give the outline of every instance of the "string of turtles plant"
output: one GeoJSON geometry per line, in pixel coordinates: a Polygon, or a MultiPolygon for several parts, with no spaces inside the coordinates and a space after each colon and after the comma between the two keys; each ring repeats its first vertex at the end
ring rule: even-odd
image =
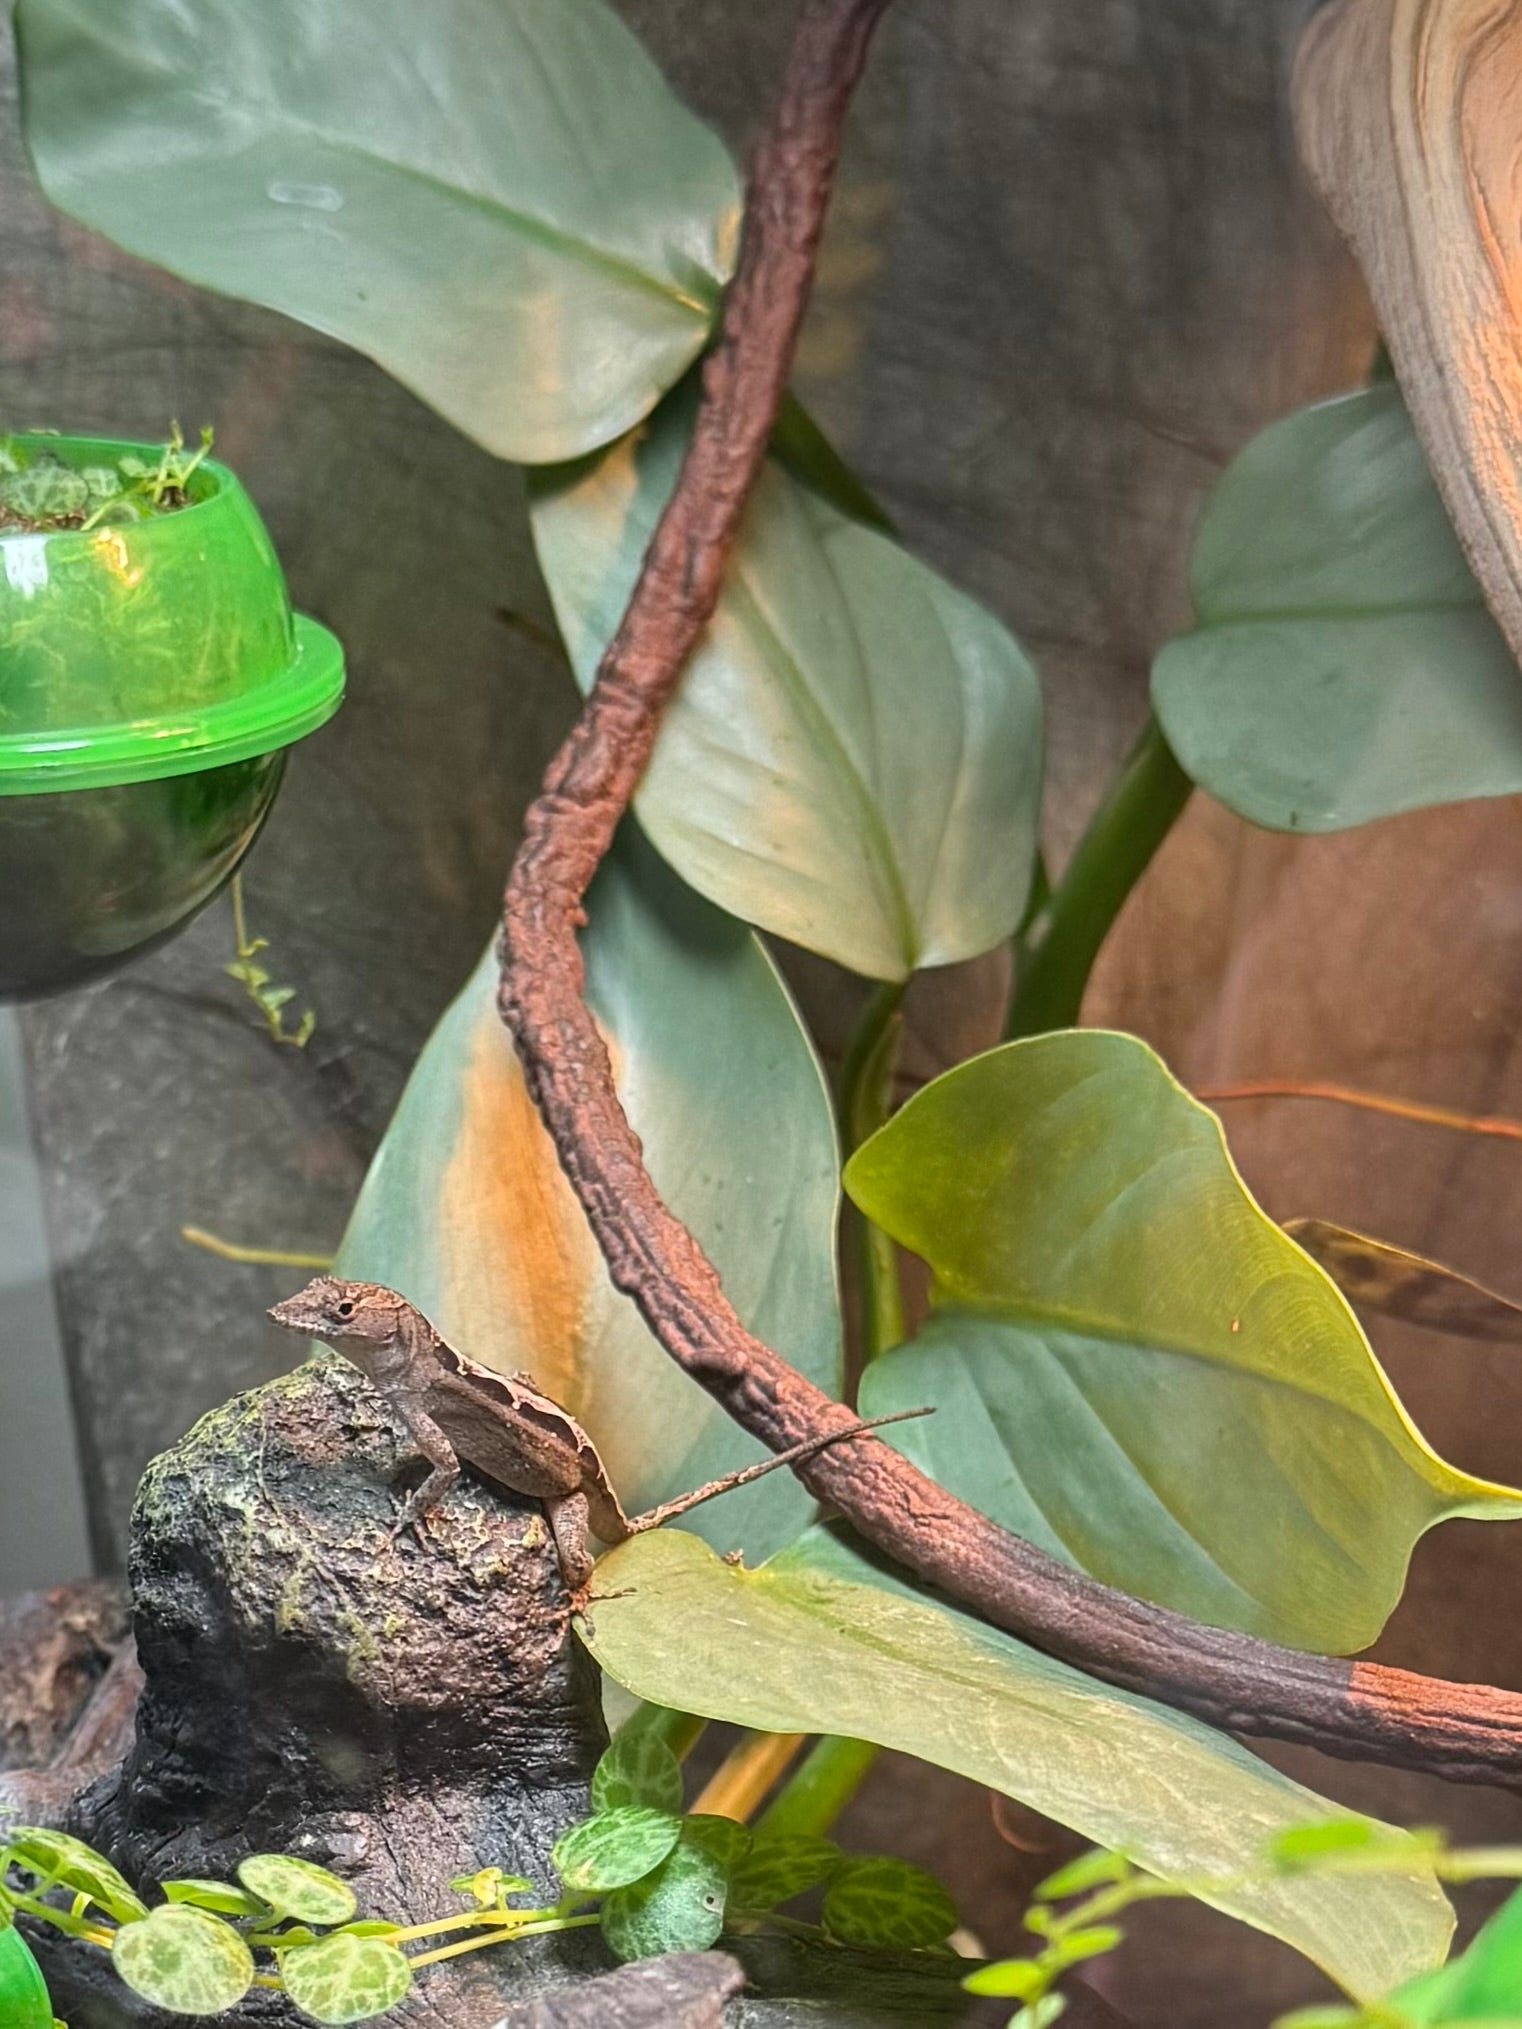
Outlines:
{"type": "Polygon", "coordinates": [[[250,933],[247,927],[245,901],[241,872],[234,872],[229,887],[234,929],[235,957],[223,966],[224,972],[241,985],[259,1015],[270,1041],[278,1045],[304,1050],[316,1029],[315,1010],[305,1007],[293,1027],[287,1027],[287,1009],[298,993],[292,985],[277,983],[266,965],[260,963],[260,955],[269,949],[269,939],[250,933]]]}
{"type": "Polygon", "coordinates": [[[107,463],[75,468],[40,448],[25,452],[0,440],[0,533],[86,532],[99,527],[130,525],[191,505],[193,476],[213,448],[213,430],[203,427],[197,447],[188,448],[176,420],[157,458],[147,459],[130,451],[107,463]]]}
{"type": "MultiPolygon", "coordinates": [[[[830,1839],[684,1811],[681,1764],[660,1738],[637,1730],[614,1741],[593,1773],[590,1815],[563,1833],[551,1855],[563,1892],[552,1905],[538,1903],[528,1879],[491,1865],[449,1883],[466,1908],[420,1925],[360,1915],[353,1888],[329,1871],[289,1855],[249,1854],[231,1879],[167,1878],[150,1905],[105,1857],[75,1838],[43,1827],[10,1826],[0,1847],[0,1936],[22,1918],[107,1953],[125,1986],[170,2013],[210,2017],[237,2005],[253,1987],[283,1992],[311,2020],[334,2026],[371,2019],[398,2005],[430,1964],[552,1932],[596,1926],[620,1961],[709,1948],[723,1936],[769,1930],[864,1951],[945,1953],[957,1920],[951,1896],[931,1874],[897,1858],[849,1855],[830,1839]],[[803,1897],[818,1897],[815,1918],[787,1913],[803,1897]]],[[[1440,1880],[1522,1879],[1522,1847],[1450,1848],[1439,1831],[1395,1832],[1352,1817],[1296,1827],[1267,1841],[1252,1872],[1232,1879],[1158,1877],[1102,1847],[1071,1860],[1035,1888],[1024,1921],[1039,1944],[1030,1954],[980,1965],[961,1982],[970,1993],[1018,2001],[1008,2029],[1049,2029],[1066,2010],[1065,1975],[1124,1944],[1123,1913],[1149,1901],[1197,1897],[1213,1902],[1253,1881],[1407,1870],[1419,1850],[1440,1880]]],[[[1323,2003],[1280,2018],[1274,2029],[1421,2029],[1483,2018],[1494,2029],[1517,2023],[1514,2002],[1522,1953],[1522,1893],[1492,1919],[1461,1959],[1376,2001],[1323,2003]]],[[[52,2016],[40,2004],[34,2021],[7,2013],[5,2029],[47,2029],[52,2016]]],[[[0,2002],[10,2001],[0,1955],[0,2002]]]]}
{"type": "MultiPolygon", "coordinates": [[[[638,1731],[615,1740],[593,1773],[590,1815],[564,1833],[551,1854],[563,1894],[546,1907],[526,1878],[491,1865],[449,1883],[468,1905],[456,1914],[413,1925],[360,1915],[352,1887],[328,1871],[295,1857],[254,1853],[239,1863],[232,1881],[193,1878],[162,1880],[150,1905],[103,1855],[64,1833],[40,1827],[8,1826],[0,1846],[0,1933],[23,1917],[108,1954],[122,1982],[145,1999],[173,2013],[212,2016],[236,2005],[252,1987],[281,1990],[315,2022],[341,2025],[382,2014],[406,1997],[420,1969],[467,1953],[557,1931],[598,1926],[615,1957],[625,1961],[711,1946],[725,1930],[774,1929],[831,1943],[898,1951],[943,1948],[957,1921],[950,1895],[930,1874],[899,1859],[848,1855],[828,1838],[753,1830],[729,1816],[684,1812],[682,1767],[663,1740],[638,1731]],[[823,1894],[817,1922],[785,1915],[782,1906],[815,1889],[823,1894]]],[[[6,2029],[33,2029],[5,2015],[6,2029]]]]}
{"type": "MultiPolygon", "coordinates": [[[[1097,1847],[1069,1862],[1035,1887],[1024,1920],[1026,1929],[1042,1942],[1031,1954],[984,1964],[962,1982],[971,1994],[1015,1998],[1021,2003],[1007,2029],[1049,2029],[1066,2010],[1060,1982],[1072,1970],[1119,1949],[1127,1934],[1116,1918],[1146,1902],[1193,1897],[1213,1902],[1243,1884],[1238,1880],[1163,1879],[1140,1870],[1124,1855],[1097,1847]]],[[[1522,1895],[1519,1891],[1494,1916],[1459,1959],[1374,2001],[1318,2003],[1279,2017],[1272,2029],[1444,2029],[1462,2022],[1486,2023],[1489,2029],[1515,2029],[1522,1978],[1522,1895]]],[[[1365,1819],[1346,1818],[1293,1828],[1270,1839],[1261,1851],[1260,1879],[1379,1873],[1408,1865],[1414,1845],[1425,1853],[1437,1878],[1454,1883],[1522,1877],[1522,1847],[1450,1848],[1440,1830],[1390,1833],[1365,1819]]]]}

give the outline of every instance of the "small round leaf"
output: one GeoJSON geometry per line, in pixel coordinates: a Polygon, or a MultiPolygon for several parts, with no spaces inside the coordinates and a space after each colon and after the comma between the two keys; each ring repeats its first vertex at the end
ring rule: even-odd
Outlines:
{"type": "Polygon", "coordinates": [[[357,1900],[351,1888],[337,1876],[309,1862],[283,1855],[257,1854],[244,1859],[236,1869],[240,1882],[278,1914],[321,1925],[340,1924],[355,1914],[357,1900]]]}
{"type": "Polygon", "coordinates": [[[1063,1900],[1125,1879],[1136,1870],[1125,1855],[1097,1846],[1076,1857],[1040,1882],[1033,1892],[1037,1901],[1044,1902],[1063,1900]]]}
{"type": "Polygon", "coordinates": [[[602,1755],[591,1781],[591,1800],[595,1811],[602,1812],[633,1804],[673,1813],[681,1811],[683,1797],[682,1766],[664,1742],[650,1735],[620,1735],[602,1755]]]}
{"type": "Polygon", "coordinates": [[[636,1883],[663,1862],[676,1846],[682,1831],[682,1821],[668,1813],[634,1804],[604,1810],[568,1830],[557,1842],[550,1856],[567,1889],[579,1893],[601,1893],[636,1883]]]}
{"type": "Polygon", "coordinates": [[[187,1877],[160,1882],[161,1891],[168,1902],[190,1904],[219,1914],[240,1917],[260,1916],[266,1913],[266,1905],[257,1897],[236,1885],[212,1879],[187,1877]]]}
{"type": "Polygon", "coordinates": [[[300,2010],[323,2024],[347,2024],[382,2014],[402,2000],[411,1988],[413,1975],[407,1959],[396,1946],[381,1939],[345,1932],[325,1938],[314,1945],[281,1953],[279,1963],[286,1992],[300,2010]]]}
{"type": "Polygon", "coordinates": [[[1033,1959],[1013,1959],[983,1965],[963,1979],[961,1984],[966,1991],[975,1995],[1005,1997],[1028,2001],[1039,1998],[1049,1985],[1051,1976],[1048,1970],[1033,1959]]]}
{"type": "Polygon", "coordinates": [[[777,1907],[828,1878],[844,1858],[839,1847],[827,1839],[804,1834],[775,1837],[757,1836],[748,1854],[733,1868],[728,1902],[732,1908],[760,1914],[777,1907]]]}
{"type": "Polygon", "coordinates": [[[1067,1932],[1048,1946],[1048,1959],[1057,1961],[1062,1969],[1089,1959],[1107,1954],[1115,1950],[1124,1942],[1125,1930],[1115,1925],[1098,1925],[1067,1932]]]}
{"type": "Polygon", "coordinates": [[[124,1924],[147,1915],[147,1907],[116,1868],[86,1844],[66,1834],[44,1827],[18,1826],[7,1829],[3,1851],[9,1863],[76,1893],[86,1893],[124,1924]]]}
{"type": "Polygon", "coordinates": [[[716,1941],[723,1927],[727,1884],[726,1869],[701,1843],[682,1842],[652,1874],[609,1895],[601,1908],[601,1929],[609,1948],[622,1960],[634,1960],[673,1952],[704,1951],[716,1941]]]}
{"type": "Polygon", "coordinates": [[[831,1935],[842,1942],[912,1949],[941,1944],[956,1926],[956,1908],[942,1885],[925,1871],[897,1859],[873,1857],[847,1860],[833,1875],[823,1901],[823,1920],[831,1935]]]}
{"type": "Polygon", "coordinates": [[[124,1983],[140,1996],[171,2013],[214,2016],[235,2005],[247,1991],[255,1972],[253,1957],[243,1938],[220,1918],[185,1904],[168,1904],[152,1910],[145,1918],[124,1923],[115,1935],[112,1947],[113,1964],[124,1983]]]}
{"type": "Polygon", "coordinates": [[[713,1857],[729,1876],[742,1861],[752,1845],[752,1833],[747,1826],[728,1816],[709,1814],[689,1814],[682,1819],[680,1836],[683,1843],[699,1846],[713,1857]]]}
{"type": "Polygon", "coordinates": [[[1273,1866],[1291,1867],[1317,1861],[1329,1853],[1342,1853],[1368,1847],[1379,1829],[1370,1819],[1349,1817],[1293,1826],[1277,1834],[1265,1846],[1265,1856],[1273,1866]]]}
{"type": "Polygon", "coordinates": [[[479,1907],[505,1906],[507,1897],[516,1893],[534,1893],[533,1884],[525,1877],[506,1874],[500,1867],[487,1866],[472,1874],[453,1877],[450,1883],[451,1890],[475,1901],[479,1907]]]}

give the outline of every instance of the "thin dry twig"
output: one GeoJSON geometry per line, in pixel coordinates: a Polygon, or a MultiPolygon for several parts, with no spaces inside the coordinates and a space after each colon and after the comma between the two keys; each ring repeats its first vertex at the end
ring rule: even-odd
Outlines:
{"type": "MultiPolygon", "coordinates": [[[[578,942],[585,893],[635,789],[683,667],[716,605],[727,557],[783,395],[836,165],[845,109],[885,0],[806,0],[778,107],[753,161],[740,256],[686,458],[594,687],[530,812],[504,900],[500,1006],[562,1165],[588,1217],[616,1286],[632,1297],[664,1349],[748,1430],[777,1451],[850,1424],[852,1415],[742,1327],[699,1245],[659,1198],[615,1092],[609,1055],[585,1004],[578,942]]],[[[883,1442],[842,1441],[799,1470],[801,1479],[875,1547],[988,1620],[1106,1681],[1161,1700],[1229,1730],[1310,1743],[1336,1754],[1420,1767],[1457,1780],[1522,1783],[1522,1695],[1447,1683],[1376,1665],[1304,1655],[1137,1601],[1066,1567],[955,1499],[883,1442]]]]}
{"type": "Polygon", "coordinates": [[[1478,1135],[1522,1141],[1522,1122],[1498,1116],[1471,1115],[1455,1109],[1392,1097],[1330,1082],[1260,1078],[1195,1089],[1194,1097],[1209,1105],[1267,1099],[1313,1100],[1338,1104],[1420,1124],[1435,1126],[1478,1135]]]}

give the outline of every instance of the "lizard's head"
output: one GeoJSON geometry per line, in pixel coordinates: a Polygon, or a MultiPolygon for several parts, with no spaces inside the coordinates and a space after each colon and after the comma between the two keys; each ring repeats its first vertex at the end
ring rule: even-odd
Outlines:
{"type": "Polygon", "coordinates": [[[343,1349],[351,1352],[353,1340],[387,1343],[396,1337],[405,1300],[390,1290],[374,1284],[346,1281],[324,1275],[315,1278],[301,1291],[271,1308],[269,1315],[279,1326],[331,1342],[352,1342],[343,1349]]]}

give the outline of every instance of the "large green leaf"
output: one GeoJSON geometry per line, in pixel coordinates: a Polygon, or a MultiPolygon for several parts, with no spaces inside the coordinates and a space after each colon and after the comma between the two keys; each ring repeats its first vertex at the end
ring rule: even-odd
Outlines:
{"type": "Polygon", "coordinates": [[[1219,1124],[1134,1037],[1074,1030],[1011,1044],[955,1069],[923,1090],[852,1158],[845,1181],[859,1207],[933,1266],[935,1311],[919,1338],[872,1364],[862,1394],[870,1413],[935,1402],[940,1412],[890,1435],[938,1480],[1019,1534],[1122,1589],[1211,1621],[1316,1650],[1350,1651],[1371,1642],[1398,1598],[1415,1538],[1447,1515],[1516,1517],[1522,1494],[1463,1475],[1438,1459],[1411,1425],[1337,1288],[1258,1208],[1233,1168],[1219,1124]]]}
{"type": "Polygon", "coordinates": [[[1239,814],[1269,828],[1315,832],[1337,830],[1415,807],[1522,791],[1522,679],[1462,555],[1395,386],[1386,384],[1292,415],[1255,438],[1228,469],[1207,502],[1190,558],[1196,629],[1164,646],[1153,669],[1153,701],[1169,742],[1190,777],[1239,814]]]}
{"type": "MultiPolygon", "coordinates": [[[[659,1350],[630,1301],[616,1293],[532,1103],[495,1004],[497,964],[490,950],[425,1047],[364,1185],[337,1261],[340,1274],[389,1283],[417,1303],[462,1353],[502,1370],[527,1369],[590,1430],[630,1513],[766,1454],[659,1350]]],[[[753,935],[681,886],[629,824],[589,896],[589,926],[582,940],[588,999],[611,1049],[618,1088],[662,1195],[708,1250],[741,1317],[824,1387],[839,1389],[839,1319],[833,1257],[839,1170],[829,1101],[815,1057],[776,971],[753,935]]],[[[718,1545],[764,1553],[792,1539],[811,1505],[792,1475],[778,1472],[709,1506],[698,1525],[718,1545]]]]}
{"type": "MultiPolygon", "coordinates": [[[[773,462],[754,492],[718,611],[669,711],[635,805],[654,844],[690,884],[735,915],[870,976],[890,979],[987,950],[1010,935],[1021,917],[1033,859],[1041,772],[1041,707],[1038,681],[1016,642],[992,616],[878,532],[849,519],[773,462]]],[[[691,426],[690,390],[682,390],[644,428],[593,462],[532,477],[535,544],[579,679],[585,688],[620,617],[691,426]]]]}
{"type": "Polygon", "coordinates": [[[26,137],[52,201],[130,250],[202,285],[283,311],[364,351],[489,450],[523,462],[564,458],[609,440],[644,415],[702,348],[733,256],[739,203],[736,175],[721,143],[677,102],[638,43],[601,0],[432,0],[423,14],[404,0],[258,0],[20,0],[17,13],[26,137]]]}
{"type": "Polygon", "coordinates": [[[1223,1881],[1251,1872],[1253,1884],[1210,1898],[1228,1912],[1293,1944],[1356,1994],[1370,1996],[1441,1962],[1453,1923],[1448,1904],[1419,1856],[1406,1876],[1262,1879],[1262,1847],[1277,1831],[1342,1813],[1227,1738],[1191,1719],[1105,1686],[884,1574],[844,1543],[817,1529],[757,1572],[734,1568],[686,1533],[669,1529],[631,1540],[599,1563],[598,1601],[586,1638],[603,1667],[640,1697],[769,1731],[844,1734],[939,1763],[1028,1804],[1162,1875],[1223,1881]]]}

